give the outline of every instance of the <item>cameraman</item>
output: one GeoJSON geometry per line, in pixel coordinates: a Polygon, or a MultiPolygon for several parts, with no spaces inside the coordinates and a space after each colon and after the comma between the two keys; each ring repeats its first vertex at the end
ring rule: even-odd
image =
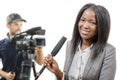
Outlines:
{"type": "Polygon", "coordinates": [[[19,80],[20,68],[21,70],[20,65],[21,67],[22,58],[18,59],[17,64],[15,67],[15,68],[14,72],[11,72],[13,67],[14,67],[14,64],[15,58],[17,54],[17,52],[15,44],[13,44],[10,42],[12,37],[17,33],[21,31],[22,23],[22,22],[26,22],[27,21],[23,19],[20,15],[16,13],[13,13],[7,16],[7,27],[9,30],[9,32],[7,34],[7,38],[4,38],[4,39],[0,41],[0,57],[2,61],[3,66],[1,70],[0,68],[0,74],[1,78],[0,80],[19,80]]]}

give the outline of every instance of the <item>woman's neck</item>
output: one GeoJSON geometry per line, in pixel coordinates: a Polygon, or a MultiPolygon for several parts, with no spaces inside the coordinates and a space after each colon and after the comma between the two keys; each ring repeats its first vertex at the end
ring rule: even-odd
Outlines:
{"type": "Polygon", "coordinates": [[[82,40],[82,42],[80,46],[81,50],[83,50],[89,47],[92,43],[90,40],[82,40]]]}

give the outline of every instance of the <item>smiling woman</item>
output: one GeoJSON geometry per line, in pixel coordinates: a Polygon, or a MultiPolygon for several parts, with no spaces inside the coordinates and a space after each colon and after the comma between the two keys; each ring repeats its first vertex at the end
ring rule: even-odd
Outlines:
{"type": "Polygon", "coordinates": [[[106,8],[100,5],[93,4],[91,3],[87,3],[89,4],[85,4],[80,10],[77,16],[76,21],[74,27],[72,39],[71,41],[68,41],[66,51],[66,58],[63,73],[59,68],[57,62],[49,55],[46,57],[44,61],[47,68],[49,70],[53,73],[54,73],[57,78],[57,80],[114,80],[116,68],[116,52],[115,47],[108,43],[107,42],[109,36],[110,28],[110,18],[109,13],[106,8]]]}

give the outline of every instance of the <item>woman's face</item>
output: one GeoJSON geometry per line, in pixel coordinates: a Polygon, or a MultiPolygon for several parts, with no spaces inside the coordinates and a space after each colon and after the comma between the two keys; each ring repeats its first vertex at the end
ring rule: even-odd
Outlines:
{"type": "Polygon", "coordinates": [[[90,9],[86,9],[83,13],[78,24],[78,28],[79,32],[80,35],[83,40],[92,40],[96,34],[97,33],[97,29],[96,24],[95,14],[92,9],[88,8],[90,9]]]}

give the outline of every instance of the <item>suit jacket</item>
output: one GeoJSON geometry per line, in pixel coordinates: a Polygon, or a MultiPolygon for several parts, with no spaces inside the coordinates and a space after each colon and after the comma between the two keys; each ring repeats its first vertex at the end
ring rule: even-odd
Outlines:
{"type": "MultiPolygon", "coordinates": [[[[116,68],[116,52],[115,48],[111,45],[107,43],[104,49],[97,57],[93,59],[91,58],[92,54],[91,52],[90,56],[91,57],[89,57],[85,67],[82,80],[114,80],[116,68]]],[[[63,73],[63,80],[69,80],[68,77],[68,73],[74,56],[74,53],[71,52],[71,44],[70,40],[67,44],[66,51],[66,57],[63,73]]]]}

